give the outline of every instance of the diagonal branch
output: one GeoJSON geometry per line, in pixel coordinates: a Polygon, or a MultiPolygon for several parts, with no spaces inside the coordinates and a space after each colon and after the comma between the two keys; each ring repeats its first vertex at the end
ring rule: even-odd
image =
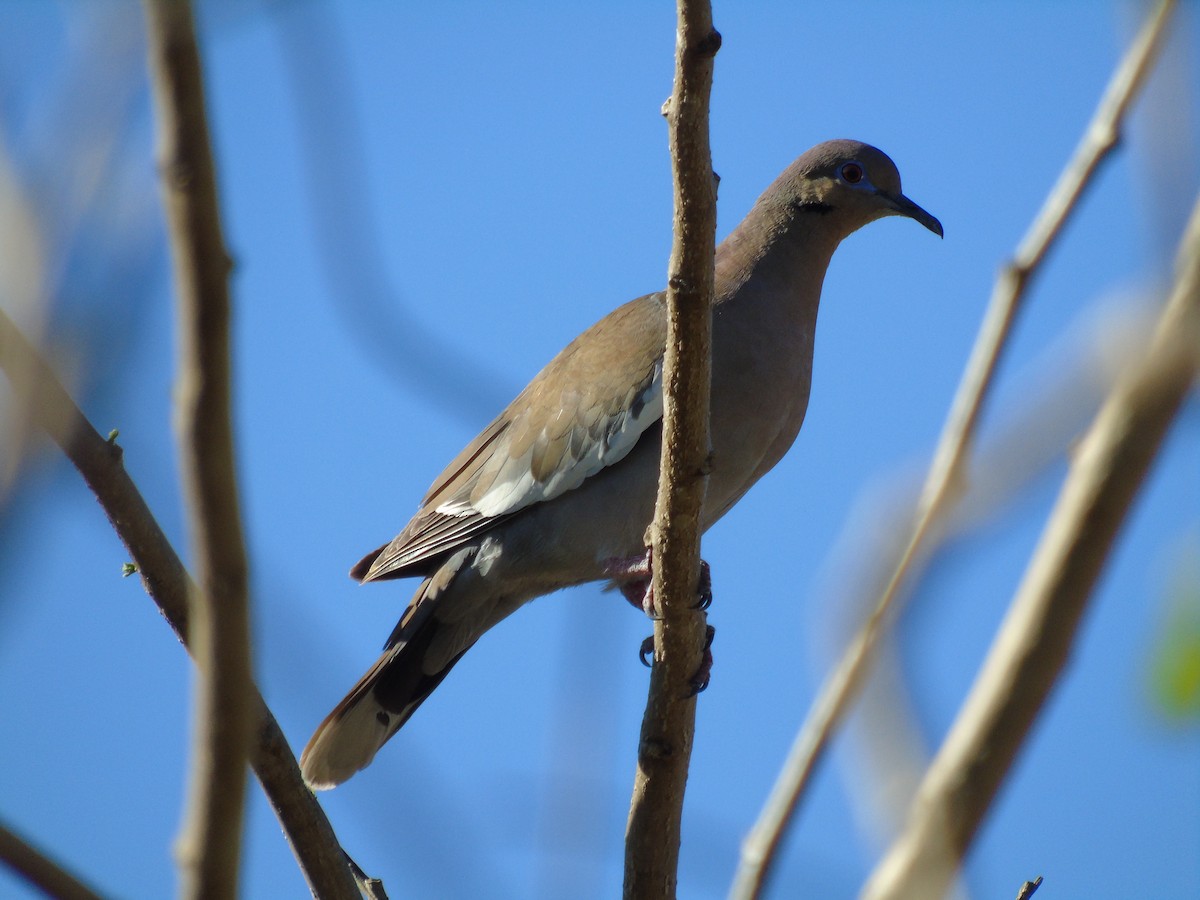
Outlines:
{"type": "MultiPolygon", "coordinates": [[[[122,463],[121,447],[102,438],[83,414],[43,358],[20,333],[8,316],[0,309],[0,363],[19,396],[24,396],[37,424],[59,445],[96,497],[130,555],[142,579],[144,587],[181,642],[191,647],[187,598],[192,587],[190,577],[122,463]]],[[[314,896],[355,900],[359,896],[345,856],[323,811],[303,782],[290,746],[262,697],[251,684],[250,697],[256,732],[249,758],[314,896]]]]}
{"type": "Polygon", "coordinates": [[[709,144],[708,117],[714,59],[721,37],[713,28],[710,0],[679,0],[673,93],[666,109],[674,178],[674,237],[667,288],[668,329],[664,367],[664,407],[660,481],[652,533],[653,586],[659,617],[655,624],[655,659],[638,748],[638,762],[626,838],[624,894],[625,898],[674,898],[676,890],[682,808],[695,725],[695,698],[689,682],[701,663],[706,618],[693,609],[699,577],[699,518],[705,490],[709,445],[709,394],[711,359],[711,311],[714,282],[716,191],[709,144]]]}
{"type": "Polygon", "coordinates": [[[7,864],[30,884],[46,895],[61,900],[100,900],[100,895],[55,861],[47,857],[43,853],[6,827],[0,824],[0,860],[7,864]]]}
{"type": "Polygon", "coordinates": [[[1142,30],[1115,73],[1082,140],[1009,265],[997,281],[983,323],[941,435],[918,507],[907,546],[876,606],[820,690],[754,828],[745,841],[731,896],[743,900],[760,896],[766,878],[801,797],[832,734],[850,706],[913,563],[924,551],[926,540],[961,493],[971,443],[1002,352],[1029,285],[1099,167],[1117,146],[1125,116],[1152,66],[1176,0],[1163,0],[1142,30]]]}
{"type": "Polygon", "coordinates": [[[866,884],[862,896],[871,900],[941,896],[949,884],[1015,757],[1066,663],[1089,598],[1145,476],[1200,369],[1200,203],[1198,199],[1181,248],[1178,277],[1149,349],[1113,390],[1083,440],[1023,580],[972,689],[914,799],[907,824],[866,884]]]}
{"type": "Polygon", "coordinates": [[[187,501],[197,589],[190,593],[192,647],[198,668],[192,770],[185,826],[177,847],[185,897],[223,898],[237,895],[248,752],[252,726],[248,575],[237,489],[230,394],[229,261],[222,239],[215,171],[207,126],[201,65],[190,5],[186,0],[146,0],[148,43],[158,123],[159,159],[173,262],[180,330],[176,399],[184,492],[187,501]]]}

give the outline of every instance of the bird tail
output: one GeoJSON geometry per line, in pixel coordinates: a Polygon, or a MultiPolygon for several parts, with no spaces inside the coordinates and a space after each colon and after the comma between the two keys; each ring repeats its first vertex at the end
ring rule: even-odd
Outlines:
{"type": "Polygon", "coordinates": [[[426,673],[423,668],[428,648],[439,630],[439,624],[432,611],[435,604],[427,598],[428,579],[421,586],[389,640],[382,655],[317,728],[301,755],[300,766],[305,781],[314,791],[333,788],[370,764],[377,752],[400,728],[440,683],[469,646],[465,648],[435,673],[426,673]]]}

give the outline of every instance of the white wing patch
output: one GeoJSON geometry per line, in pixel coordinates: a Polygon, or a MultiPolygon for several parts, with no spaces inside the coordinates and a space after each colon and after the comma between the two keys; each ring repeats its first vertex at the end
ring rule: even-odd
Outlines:
{"type": "Polygon", "coordinates": [[[489,490],[478,499],[460,498],[438,506],[435,512],[450,516],[478,515],[492,517],[513,512],[538,502],[547,501],[578,487],[589,477],[627,456],[645,430],[663,416],[662,361],[658,360],[651,381],[639,396],[631,409],[623,410],[608,420],[599,439],[571,440],[563,455],[560,463],[545,481],[537,481],[532,472],[533,447],[516,459],[500,452],[485,464],[481,477],[496,471],[489,490]]]}

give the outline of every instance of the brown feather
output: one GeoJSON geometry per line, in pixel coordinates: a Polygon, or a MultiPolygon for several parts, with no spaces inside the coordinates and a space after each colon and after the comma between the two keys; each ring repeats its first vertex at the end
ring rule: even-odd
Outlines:
{"type": "Polygon", "coordinates": [[[509,514],[486,516],[470,511],[458,516],[437,512],[438,507],[485,496],[507,464],[537,447],[530,461],[534,477],[543,483],[559,470],[568,454],[579,460],[588,444],[605,439],[605,432],[614,418],[629,408],[649,386],[665,349],[666,321],[662,294],[649,294],[625,304],[579,336],[553,359],[512,403],[451,462],[432,484],[415,516],[393,541],[364,558],[350,572],[362,582],[425,574],[447,554],[508,518],[509,514]]]}

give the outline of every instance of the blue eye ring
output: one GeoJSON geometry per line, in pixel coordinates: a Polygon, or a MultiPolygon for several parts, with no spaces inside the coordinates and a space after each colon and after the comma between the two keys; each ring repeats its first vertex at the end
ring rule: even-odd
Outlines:
{"type": "Polygon", "coordinates": [[[839,177],[846,183],[852,185],[856,185],[863,182],[866,178],[866,174],[862,165],[855,161],[850,161],[842,165],[838,171],[839,177]]]}

